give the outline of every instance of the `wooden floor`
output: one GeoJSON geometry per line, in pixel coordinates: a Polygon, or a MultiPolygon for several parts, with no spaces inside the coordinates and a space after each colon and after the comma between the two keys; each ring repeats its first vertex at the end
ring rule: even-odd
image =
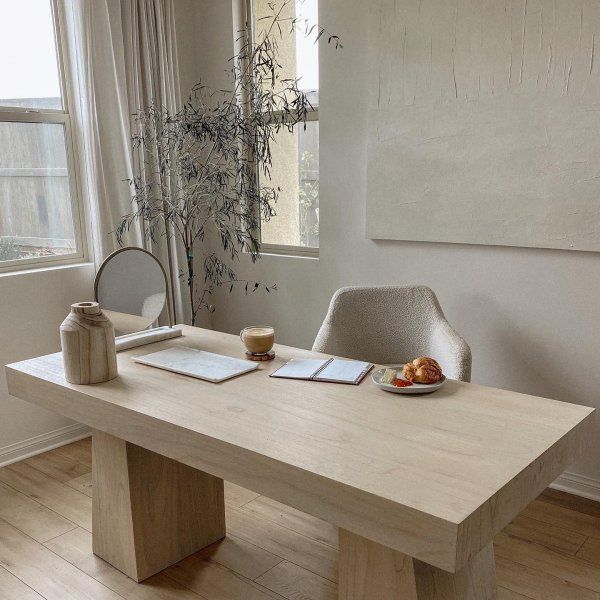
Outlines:
{"type": "MultiPolygon", "coordinates": [[[[228,538],[192,556],[141,584],[135,583],[91,553],[91,445],[90,438],[0,469],[0,600],[130,599],[135,600],[261,600],[270,598],[294,600],[334,600],[336,596],[337,558],[337,530],[328,524],[237,486],[226,484],[228,538]]],[[[600,504],[548,490],[511,523],[495,540],[497,571],[501,600],[533,599],[538,600],[600,600],[600,504]]]]}

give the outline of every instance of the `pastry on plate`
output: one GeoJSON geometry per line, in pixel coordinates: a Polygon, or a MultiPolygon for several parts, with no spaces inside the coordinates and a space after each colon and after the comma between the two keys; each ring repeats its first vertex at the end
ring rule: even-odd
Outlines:
{"type": "Polygon", "coordinates": [[[402,374],[404,378],[413,383],[428,384],[432,384],[441,380],[443,375],[441,367],[434,358],[426,357],[420,357],[404,365],[402,374]]]}

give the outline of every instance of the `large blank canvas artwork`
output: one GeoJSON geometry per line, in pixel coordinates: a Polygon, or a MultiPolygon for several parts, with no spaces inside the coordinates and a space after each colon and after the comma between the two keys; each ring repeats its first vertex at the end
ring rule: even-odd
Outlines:
{"type": "Polygon", "coordinates": [[[369,33],[370,58],[367,217],[367,234],[369,238],[413,240],[591,250],[600,250],[600,0],[374,0],[369,33]]]}

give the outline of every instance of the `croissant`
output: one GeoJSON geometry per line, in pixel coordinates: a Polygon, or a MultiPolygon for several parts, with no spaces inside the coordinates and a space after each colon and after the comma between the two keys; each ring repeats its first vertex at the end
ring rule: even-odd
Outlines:
{"type": "Polygon", "coordinates": [[[413,383],[430,384],[438,382],[442,377],[442,371],[440,365],[433,358],[427,357],[420,357],[404,365],[403,370],[403,377],[413,383]]]}

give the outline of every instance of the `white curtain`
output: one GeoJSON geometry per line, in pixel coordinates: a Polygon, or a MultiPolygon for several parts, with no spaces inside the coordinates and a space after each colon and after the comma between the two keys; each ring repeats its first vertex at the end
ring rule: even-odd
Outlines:
{"type": "MultiPolygon", "coordinates": [[[[115,232],[122,216],[132,211],[130,179],[143,169],[143,157],[131,155],[132,115],[151,105],[163,107],[171,112],[176,111],[180,103],[173,0],[63,0],[68,59],[67,66],[71,74],[73,97],[71,103],[82,166],[82,185],[84,197],[88,200],[95,260],[97,264],[118,247],[115,232]]],[[[128,245],[144,246],[160,259],[169,275],[176,322],[185,321],[179,263],[183,264],[173,242],[164,237],[152,241],[143,235],[142,224],[130,231],[128,245]]]]}

